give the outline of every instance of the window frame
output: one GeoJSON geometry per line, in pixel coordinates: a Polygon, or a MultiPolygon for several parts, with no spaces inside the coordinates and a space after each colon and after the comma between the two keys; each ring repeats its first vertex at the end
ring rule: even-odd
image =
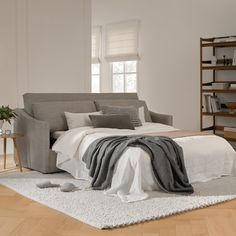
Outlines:
{"type": "Polygon", "coordinates": [[[139,89],[139,60],[127,60],[125,61],[120,61],[110,62],[110,73],[111,89],[112,93],[138,93],[139,89]],[[113,79],[113,75],[124,75],[124,88],[123,92],[115,92],[114,90],[113,83],[114,85],[113,79]],[[126,90],[127,86],[126,79],[126,75],[133,75],[131,74],[136,74],[136,91],[132,92],[127,92],[126,90]],[[125,69],[125,63],[131,61],[136,62],[136,72],[126,72],[125,69]],[[120,73],[113,73],[113,63],[117,63],[115,62],[122,62],[124,67],[124,72],[120,73]]]}
{"type": "Polygon", "coordinates": [[[101,66],[102,68],[101,63],[91,63],[91,93],[101,93],[101,66]],[[99,91],[97,92],[95,92],[92,90],[93,86],[92,87],[93,83],[93,76],[99,76],[99,91]],[[92,69],[93,65],[97,65],[96,64],[99,66],[99,74],[95,73],[93,75],[93,70],[92,69]]]}

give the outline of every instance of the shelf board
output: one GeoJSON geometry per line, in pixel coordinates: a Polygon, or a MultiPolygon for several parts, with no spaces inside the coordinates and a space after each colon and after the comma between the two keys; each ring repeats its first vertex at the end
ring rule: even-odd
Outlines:
{"type": "Polygon", "coordinates": [[[229,127],[227,125],[223,126],[215,125],[217,126],[211,126],[203,128],[202,127],[202,131],[208,131],[212,130],[221,131],[223,132],[224,131],[224,127],[229,127]]]}
{"type": "MultiPolygon", "coordinates": [[[[206,65],[204,66],[210,66],[208,65],[212,66],[212,61],[210,60],[203,60],[202,63],[203,67],[205,63],[206,65]]],[[[217,59],[216,66],[223,66],[224,64],[224,59],[217,59]]],[[[225,60],[227,60],[232,66],[233,60],[232,58],[231,58],[225,58],[225,60]]],[[[228,65],[227,65],[225,66],[230,66],[228,65]]]]}
{"type": "Polygon", "coordinates": [[[214,83],[213,80],[212,82],[208,82],[202,83],[202,86],[212,86],[212,83],[214,83]]]}
{"type": "Polygon", "coordinates": [[[221,112],[213,113],[206,112],[202,112],[202,115],[211,116],[215,116],[230,117],[236,117],[236,113],[221,112]]]}
{"type": "Polygon", "coordinates": [[[202,128],[201,131],[209,131],[214,130],[214,126],[209,126],[211,127],[202,128]]]}
{"type": "Polygon", "coordinates": [[[236,47],[236,41],[233,41],[229,42],[212,42],[202,43],[202,47],[236,47]]]}
{"type": "Polygon", "coordinates": [[[202,83],[203,86],[212,85],[212,83],[223,83],[236,84],[236,81],[228,81],[230,80],[226,81],[222,80],[223,81],[215,81],[202,83]]]}
{"type": "Polygon", "coordinates": [[[227,81],[221,80],[223,81],[217,80],[219,81],[213,81],[205,84],[216,83],[225,83],[236,84],[236,81],[227,81]]]}
{"type": "Polygon", "coordinates": [[[201,66],[202,70],[236,70],[236,66],[202,66],[202,68],[201,66]]]}
{"type": "Polygon", "coordinates": [[[224,137],[223,133],[221,134],[217,133],[219,134],[216,133],[215,135],[219,136],[223,138],[228,141],[235,142],[236,142],[236,138],[232,138],[224,137]]]}
{"type": "Polygon", "coordinates": [[[231,141],[236,142],[236,139],[234,138],[228,138],[224,137],[227,141],[231,141]]]}
{"type": "MultiPolygon", "coordinates": [[[[213,128],[217,131],[225,132],[224,131],[224,127],[226,126],[216,126],[213,128]]],[[[227,141],[231,141],[236,142],[236,138],[228,138],[223,136],[223,139],[224,137],[227,141]]]]}
{"type": "Polygon", "coordinates": [[[215,126],[214,129],[218,131],[224,131],[224,127],[226,126],[215,126]]]}
{"type": "Polygon", "coordinates": [[[202,92],[217,93],[236,93],[236,89],[202,89],[202,92]]]}

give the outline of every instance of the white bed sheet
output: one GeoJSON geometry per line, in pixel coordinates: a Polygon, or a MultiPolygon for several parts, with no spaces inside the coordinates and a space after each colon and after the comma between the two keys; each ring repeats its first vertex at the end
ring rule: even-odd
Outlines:
{"type": "MultiPolygon", "coordinates": [[[[178,138],[174,140],[183,148],[184,156],[184,160],[190,183],[206,181],[226,175],[231,175],[236,173],[236,152],[225,139],[212,135],[206,136],[197,136],[178,138]]],[[[104,129],[95,129],[90,127],[86,127],[70,130],[60,136],[54,145],[53,150],[57,152],[57,167],[68,172],[77,179],[81,179],[90,180],[86,167],[82,160],[82,156],[90,144],[97,139],[103,137],[113,135],[134,135],[151,132],[161,132],[178,130],[173,127],[157,123],[145,123],[134,131],[128,130],[104,129]]],[[[140,148],[128,147],[119,160],[116,166],[112,180],[111,188],[104,192],[107,194],[119,196],[122,201],[127,202],[132,202],[142,200],[148,198],[148,191],[158,190],[153,177],[150,159],[147,153],[140,148]]]]}

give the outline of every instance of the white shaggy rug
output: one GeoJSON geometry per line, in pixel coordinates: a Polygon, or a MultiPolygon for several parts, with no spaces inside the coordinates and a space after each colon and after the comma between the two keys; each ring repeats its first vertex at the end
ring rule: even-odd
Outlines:
{"type": "Polygon", "coordinates": [[[111,228],[123,226],[161,218],[178,213],[183,212],[216,204],[220,202],[231,200],[236,198],[236,177],[226,177],[209,182],[196,184],[194,186],[195,192],[192,196],[187,196],[154,192],[150,193],[150,198],[144,201],[129,203],[123,203],[119,198],[107,196],[101,191],[83,190],[70,193],[63,193],[58,188],[38,189],[35,184],[49,179],[54,183],[62,184],[66,182],[71,182],[82,188],[88,187],[88,182],[76,180],[69,175],[64,173],[45,175],[33,171],[22,173],[12,173],[0,175],[0,184],[4,185],[26,197],[27,197],[66,214],[85,223],[100,229],[111,228]]]}

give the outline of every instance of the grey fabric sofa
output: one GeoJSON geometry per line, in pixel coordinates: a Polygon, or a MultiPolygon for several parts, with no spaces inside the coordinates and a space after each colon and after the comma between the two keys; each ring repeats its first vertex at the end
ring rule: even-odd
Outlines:
{"type": "Polygon", "coordinates": [[[56,153],[51,150],[50,140],[52,132],[60,130],[61,131],[68,129],[64,115],[64,111],[75,112],[92,112],[97,110],[95,105],[96,101],[102,102],[115,105],[127,105],[144,106],[146,121],[166,124],[171,126],[173,122],[173,118],[171,115],[159,114],[148,110],[145,102],[138,99],[138,95],[135,93],[101,93],[97,94],[93,93],[28,93],[23,95],[24,103],[24,109],[17,109],[15,110],[18,116],[14,123],[14,132],[21,133],[25,136],[17,141],[22,162],[22,165],[27,168],[33,169],[45,173],[51,173],[61,171],[56,168],[56,153]]]}

